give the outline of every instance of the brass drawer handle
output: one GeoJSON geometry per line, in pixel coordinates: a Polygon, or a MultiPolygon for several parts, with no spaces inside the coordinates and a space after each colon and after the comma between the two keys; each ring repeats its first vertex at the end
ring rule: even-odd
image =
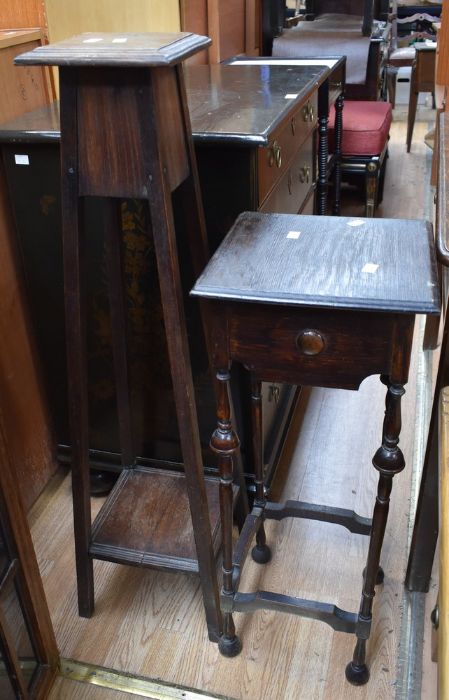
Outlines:
{"type": "Polygon", "coordinates": [[[303,121],[307,122],[308,121],[312,122],[314,119],[315,114],[313,105],[312,105],[309,100],[305,106],[304,106],[302,111],[303,117],[303,121]]]}
{"type": "Polygon", "coordinates": [[[295,135],[296,131],[296,118],[294,115],[291,120],[291,130],[293,135],[295,135]]]}
{"type": "Polygon", "coordinates": [[[269,166],[271,167],[274,165],[279,168],[281,167],[282,163],[281,149],[277,141],[274,141],[272,146],[269,152],[269,166]]]}
{"type": "Polygon", "coordinates": [[[288,173],[288,178],[287,183],[289,195],[292,195],[292,177],[290,169],[288,173]]]}
{"type": "Polygon", "coordinates": [[[268,401],[271,402],[278,403],[280,396],[280,390],[279,386],[274,385],[270,385],[269,388],[268,401]]]}
{"type": "Polygon", "coordinates": [[[299,171],[299,180],[302,184],[307,183],[309,183],[311,170],[310,166],[306,165],[304,165],[299,171]]]}
{"type": "Polygon", "coordinates": [[[317,330],[308,329],[299,333],[296,339],[297,348],[305,355],[310,356],[314,356],[319,354],[325,349],[325,342],[323,337],[317,330]]]}

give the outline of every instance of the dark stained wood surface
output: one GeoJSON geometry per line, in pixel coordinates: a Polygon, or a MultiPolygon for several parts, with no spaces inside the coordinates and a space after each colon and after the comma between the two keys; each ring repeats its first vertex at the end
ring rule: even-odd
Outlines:
{"type": "Polygon", "coordinates": [[[36,50],[23,54],[15,59],[15,63],[19,65],[36,65],[95,66],[116,65],[131,67],[172,65],[186,58],[199,50],[208,46],[211,42],[210,38],[186,32],[180,33],[100,33],[88,32],[71,38],[42,47],[36,50]]]}
{"type": "Polygon", "coordinates": [[[439,306],[436,265],[433,249],[432,229],[429,223],[410,220],[391,220],[381,219],[367,220],[363,219],[278,215],[245,212],[241,215],[195,285],[192,295],[300,305],[313,305],[348,308],[387,309],[411,313],[439,313],[439,306]]]}
{"type": "MultiPolygon", "coordinates": [[[[95,520],[90,551],[92,556],[143,566],[198,572],[198,565],[189,508],[185,477],[182,473],[157,469],[138,468],[122,472],[113,491],[95,520]]],[[[219,543],[217,537],[219,531],[218,484],[217,479],[205,479],[213,539],[217,550],[219,543]]]]}
{"type": "MultiPolygon", "coordinates": [[[[324,61],[322,65],[307,65],[286,67],[282,65],[233,65],[189,66],[184,68],[185,82],[193,136],[195,143],[218,143],[223,142],[240,145],[267,145],[272,132],[316,87],[324,82],[329,75],[330,69],[324,61]]],[[[60,138],[58,103],[22,116],[0,126],[0,141],[46,141],[60,138]]]]}
{"type": "Polygon", "coordinates": [[[270,133],[298,106],[326,79],[331,70],[325,65],[293,66],[262,65],[226,65],[196,66],[185,67],[185,79],[194,140],[212,142],[226,141],[227,143],[267,145],[270,133]]]}

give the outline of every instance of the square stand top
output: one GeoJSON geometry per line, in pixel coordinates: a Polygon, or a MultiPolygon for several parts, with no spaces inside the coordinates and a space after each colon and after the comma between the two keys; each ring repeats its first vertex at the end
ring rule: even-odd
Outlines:
{"type": "Polygon", "coordinates": [[[412,313],[438,314],[440,310],[437,273],[431,224],[425,221],[269,214],[244,212],[239,217],[191,291],[193,296],[277,304],[412,313]]]}
{"type": "Polygon", "coordinates": [[[89,32],[47,45],[23,54],[15,59],[15,63],[19,65],[37,64],[67,66],[110,66],[133,67],[154,67],[174,65],[200,50],[210,45],[211,41],[208,37],[186,32],[170,33],[95,33],[89,32]]]}

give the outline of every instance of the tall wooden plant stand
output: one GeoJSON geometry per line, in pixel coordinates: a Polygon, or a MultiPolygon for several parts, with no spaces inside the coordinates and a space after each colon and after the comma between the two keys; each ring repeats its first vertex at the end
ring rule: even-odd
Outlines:
{"type": "Polygon", "coordinates": [[[215,562],[219,530],[217,481],[204,478],[183,304],[172,196],[176,189],[196,274],[204,267],[208,253],[180,61],[209,45],[210,39],[189,33],[169,34],[98,34],[85,34],[20,56],[16,63],[58,65],[60,74],[62,193],[66,329],[70,414],[73,450],[72,459],[74,519],[79,614],[88,618],[94,610],[93,558],[165,570],[199,572],[210,639],[219,640],[222,630],[215,562]],[[118,222],[120,198],[139,198],[149,203],[168,349],[185,473],[161,471],[137,466],[133,442],[127,356],[125,307],[123,296],[121,245],[118,222]],[[112,339],[123,472],[92,526],[89,495],[87,361],[86,356],[86,315],[84,302],[85,262],[89,246],[82,227],[82,197],[104,197],[104,231],[107,254],[112,339]]]}
{"type": "Polygon", "coordinates": [[[436,314],[439,310],[437,279],[431,227],[424,222],[381,219],[359,219],[242,213],[195,285],[193,295],[202,298],[211,338],[212,362],[221,386],[217,408],[217,426],[210,443],[219,455],[221,483],[221,513],[223,536],[223,585],[221,598],[225,632],[220,642],[221,653],[231,656],[240,652],[240,642],[235,633],[232,613],[266,609],[287,612],[322,621],[336,630],[356,635],[354,655],[346,669],[346,679],[358,686],[369,680],[365,646],[370,635],[375,584],[384,580],[379,563],[388,514],[393,478],[406,466],[398,444],[401,427],[401,400],[407,380],[416,313],[436,314]],[[268,503],[264,490],[261,451],[261,384],[263,380],[292,382],[305,386],[357,389],[365,377],[378,373],[386,387],[386,403],[381,443],[371,462],[380,475],[372,519],[362,518],[351,510],[293,501],[268,503]],[[339,524],[353,533],[370,536],[359,614],[340,609],[336,605],[287,596],[271,591],[239,592],[240,577],[253,537],[257,541],[252,551],[253,560],[263,565],[271,556],[264,530],[264,520],[281,520],[288,517],[309,519],[339,524]],[[232,499],[233,463],[238,452],[238,439],[232,427],[228,395],[229,373],[232,362],[242,363],[252,374],[251,418],[254,426],[256,461],[256,499],[234,548],[232,534],[232,499]]]}

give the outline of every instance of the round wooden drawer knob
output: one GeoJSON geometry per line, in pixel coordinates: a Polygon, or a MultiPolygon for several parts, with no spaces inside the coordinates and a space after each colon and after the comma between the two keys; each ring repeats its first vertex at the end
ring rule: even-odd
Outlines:
{"type": "Polygon", "coordinates": [[[325,348],[325,342],[323,337],[317,330],[305,330],[298,334],[296,340],[296,344],[299,350],[304,354],[310,356],[318,355],[325,348]]]}

